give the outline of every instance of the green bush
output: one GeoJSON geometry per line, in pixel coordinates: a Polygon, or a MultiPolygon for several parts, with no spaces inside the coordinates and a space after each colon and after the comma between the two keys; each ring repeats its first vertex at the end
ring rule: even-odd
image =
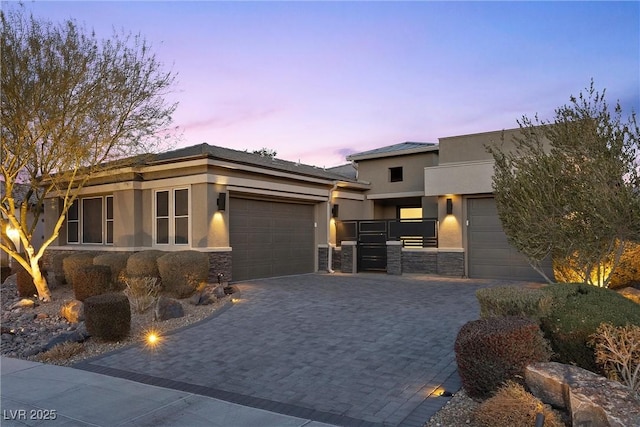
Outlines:
{"type": "Polygon", "coordinates": [[[534,362],[548,361],[551,356],[550,349],[537,324],[534,320],[522,317],[496,317],[472,321],[465,324],[458,333],[454,347],[459,374],[464,388],[471,397],[485,398],[490,396],[504,383],[509,380],[522,384],[524,380],[524,371],[527,365],[534,362]]]}
{"type": "Polygon", "coordinates": [[[81,268],[93,265],[93,254],[86,252],[81,252],[79,253],[75,253],[63,258],[62,260],[64,275],[66,282],[74,286],[73,277],[75,272],[81,268]]]}
{"type": "Polygon", "coordinates": [[[93,260],[93,265],[101,265],[110,267],[111,273],[111,281],[116,291],[124,290],[126,284],[124,281],[124,275],[126,272],[127,262],[130,254],[125,253],[109,253],[96,256],[93,260]]]}
{"type": "Polygon", "coordinates": [[[73,287],[75,298],[80,301],[84,301],[89,297],[106,293],[111,291],[111,271],[108,266],[98,265],[88,265],[75,270],[72,277],[73,287]]]}
{"type": "Polygon", "coordinates": [[[87,298],[84,303],[85,323],[88,332],[94,337],[109,341],[114,341],[122,339],[128,336],[130,332],[131,322],[131,312],[128,298],[123,293],[107,293],[87,298]]]}
{"type": "Polygon", "coordinates": [[[207,255],[203,253],[195,251],[181,251],[179,252],[171,252],[157,259],[157,263],[162,281],[163,291],[176,298],[186,298],[192,295],[196,290],[199,285],[207,280],[209,273],[209,259],[207,255]]]}
{"type": "Polygon", "coordinates": [[[589,337],[595,333],[600,324],[607,323],[617,326],[624,326],[628,324],[640,325],[640,310],[637,304],[625,298],[612,290],[584,284],[554,284],[543,288],[544,292],[551,296],[552,302],[549,313],[541,319],[541,328],[549,341],[555,354],[554,360],[567,364],[573,364],[596,373],[604,374],[595,362],[594,350],[588,345],[589,337]]]}
{"type": "Polygon", "coordinates": [[[131,277],[160,277],[156,260],[167,252],[156,250],[147,250],[132,254],[128,257],[126,268],[127,275],[131,277]]]}
{"type": "Polygon", "coordinates": [[[519,316],[532,318],[537,320],[548,310],[551,300],[550,296],[545,293],[540,289],[535,289],[509,286],[479,289],[475,294],[479,302],[481,318],[512,316],[519,316]]]}

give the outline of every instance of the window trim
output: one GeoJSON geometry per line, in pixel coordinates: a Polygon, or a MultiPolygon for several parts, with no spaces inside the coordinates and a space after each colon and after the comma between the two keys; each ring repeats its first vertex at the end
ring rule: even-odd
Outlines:
{"type": "Polygon", "coordinates": [[[81,233],[80,216],[81,218],[80,211],[80,199],[76,198],[71,205],[67,211],[66,216],[66,236],[67,244],[72,245],[77,245],[81,244],[81,239],[80,235],[81,233]],[[69,223],[71,222],[77,224],[77,228],[76,239],[75,241],[69,241],[69,223]],[[69,219],[69,211],[74,204],[76,204],[77,214],[77,219],[69,219]]]}
{"type": "Polygon", "coordinates": [[[83,197],[77,197],[72,204],[77,204],[77,219],[69,219],[68,211],[65,219],[66,223],[66,245],[107,245],[112,246],[114,242],[107,242],[107,227],[109,222],[115,225],[115,221],[113,217],[109,219],[107,213],[107,199],[112,199],[112,207],[115,208],[114,201],[114,196],[112,195],[106,195],[83,197]],[[101,217],[100,221],[101,229],[101,242],[84,242],[84,223],[83,219],[84,209],[84,200],[99,199],[101,200],[101,217]],[[69,223],[73,223],[77,224],[77,241],[69,241],[69,223]]]}
{"type": "Polygon", "coordinates": [[[114,195],[108,195],[104,197],[104,226],[103,239],[105,245],[113,245],[115,236],[114,224],[115,224],[114,218],[115,214],[114,212],[115,208],[114,201],[114,195]],[[108,200],[111,199],[112,213],[111,219],[109,218],[108,211],[108,200]],[[112,232],[112,236],[111,242],[109,242],[108,235],[108,226],[111,222],[112,232]]]}
{"type": "Polygon", "coordinates": [[[152,246],[167,248],[178,247],[191,247],[192,237],[191,223],[192,219],[191,204],[191,192],[189,186],[174,187],[154,189],[153,193],[152,214],[153,227],[152,246]],[[187,211],[186,215],[182,215],[176,216],[175,201],[176,200],[175,193],[181,190],[187,190],[187,211]],[[187,243],[176,243],[176,219],[187,218],[187,243]],[[168,192],[168,216],[157,216],[157,193],[168,192]],[[158,231],[157,222],[158,218],[166,218],[168,223],[168,243],[157,243],[158,231]]]}
{"type": "Polygon", "coordinates": [[[403,177],[404,179],[403,173],[403,169],[402,165],[397,167],[390,167],[389,170],[389,182],[403,182],[403,177]],[[399,177],[397,176],[398,174],[399,172],[399,177]]]}

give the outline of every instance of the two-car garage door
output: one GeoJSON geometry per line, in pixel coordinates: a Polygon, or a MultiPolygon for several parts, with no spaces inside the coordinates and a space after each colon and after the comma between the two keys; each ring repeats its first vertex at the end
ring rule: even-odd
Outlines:
{"type": "MultiPolygon", "coordinates": [[[[467,234],[468,242],[468,276],[474,278],[486,278],[520,280],[543,281],[542,277],[529,265],[524,256],[517,252],[508,242],[499,218],[494,198],[471,198],[467,200],[468,216],[469,220],[467,234]]],[[[545,271],[551,274],[551,265],[545,265],[545,271]]]]}
{"type": "Polygon", "coordinates": [[[249,199],[237,197],[230,197],[229,237],[232,250],[232,272],[234,281],[294,274],[309,273],[315,270],[315,255],[314,240],[315,234],[313,205],[249,199]]]}

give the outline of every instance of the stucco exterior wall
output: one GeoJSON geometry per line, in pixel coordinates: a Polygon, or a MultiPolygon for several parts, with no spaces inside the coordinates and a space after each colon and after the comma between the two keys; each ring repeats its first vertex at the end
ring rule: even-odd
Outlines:
{"type": "Polygon", "coordinates": [[[370,182],[372,189],[369,194],[401,193],[422,192],[424,184],[423,179],[425,167],[433,166],[438,164],[438,155],[434,152],[422,153],[384,158],[362,160],[358,162],[358,180],[363,181],[370,182]],[[390,182],[389,169],[395,167],[403,167],[403,180],[399,182],[390,182]]]}

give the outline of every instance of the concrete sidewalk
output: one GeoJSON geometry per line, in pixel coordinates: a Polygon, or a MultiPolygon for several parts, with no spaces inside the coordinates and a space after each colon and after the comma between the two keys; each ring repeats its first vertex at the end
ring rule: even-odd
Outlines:
{"type": "Polygon", "coordinates": [[[231,403],[208,397],[139,383],[128,380],[70,368],[2,357],[0,361],[1,369],[1,415],[0,422],[1,426],[155,426],[190,426],[251,427],[255,426],[294,427],[330,427],[330,425],[231,403]]]}

